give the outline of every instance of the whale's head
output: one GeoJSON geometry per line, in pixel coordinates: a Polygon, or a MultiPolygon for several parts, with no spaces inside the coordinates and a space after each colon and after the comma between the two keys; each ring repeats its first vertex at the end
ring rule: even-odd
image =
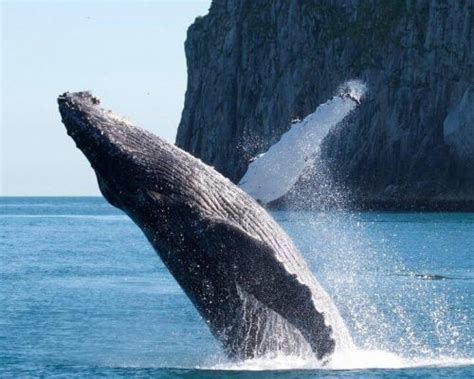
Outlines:
{"type": "Polygon", "coordinates": [[[121,209],[130,215],[146,213],[150,203],[150,197],[157,198],[171,196],[175,185],[174,181],[175,177],[172,171],[179,170],[179,163],[173,151],[175,147],[152,134],[135,126],[127,120],[101,108],[99,100],[86,91],[75,93],[65,93],[58,97],[59,110],[68,133],[89,161],[96,174],[101,192],[111,204],[121,209]]]}

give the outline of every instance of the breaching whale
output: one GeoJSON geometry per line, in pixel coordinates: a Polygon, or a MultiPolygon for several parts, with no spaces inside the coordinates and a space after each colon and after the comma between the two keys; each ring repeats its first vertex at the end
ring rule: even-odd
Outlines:
{"type": "Polygon", "coordinates": [[[212,168],[185,152],[149,132],[135,126],[125,119],[101,108],[99,100],[87,92],[64,93],[58,99],[59,109],[68,133],[90,162],[96,174],[102,195],[114,206],[125,212],[140,228],[230,357],[241,359],[252,358],[279,351],[288,353],[307,349],[321,360],[326,360],[338,345],[351,341],[348,332],[331,299],[314,278],[303,259],[287,235],[264,209],[254,200],[212,168]]]}

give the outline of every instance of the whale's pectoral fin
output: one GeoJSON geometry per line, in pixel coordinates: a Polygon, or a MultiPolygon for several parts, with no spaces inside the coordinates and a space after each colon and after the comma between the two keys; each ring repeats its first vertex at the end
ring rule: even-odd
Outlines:
{"type": "Polygon", "coordinates": [[[273,249],[265,243],[253,237],[236,225],[223,220],[213,219],[207,225],[208,230],[207,237],[212,236],[207,242],[213,245],[211,251],[223,256],[214,258],[232,262],[233,272],[227,274],[234,276],[237,284],[264,305],[276,312],[299,330],[320,359],[333,352],[335,343],[332,337],[332,328],[325,324],[324,316],[316,309],[311,291],[308,286],[298,280],[297,276],[289,272],[281,262],[276,257],[273,249]]]}

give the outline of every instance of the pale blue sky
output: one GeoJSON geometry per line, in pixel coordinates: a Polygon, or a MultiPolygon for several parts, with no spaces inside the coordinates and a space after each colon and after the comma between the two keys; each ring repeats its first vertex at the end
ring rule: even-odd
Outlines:
{"type": "Polygon", "coordinates": [[[66,91],[90,90],[101,98],[105,107],[127,117],[137,124],[173,142],[183,105],[186,86],[186,65],[183,45],[187,28],[197,16],[206,14],[211,1],[182,1],[64,1],[34,2],[2,1],[1,30],[1,162],[0,195],[99,195],[94,174],[85,158],[66,134],[57,110],[56,99],[59,94],[66,91]]]}

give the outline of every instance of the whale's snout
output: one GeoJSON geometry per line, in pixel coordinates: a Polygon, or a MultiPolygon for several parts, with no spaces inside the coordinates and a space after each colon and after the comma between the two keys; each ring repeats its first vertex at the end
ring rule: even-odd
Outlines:
{"type": "Polygon", "coordinates": [[[59,110],[68,134],[88,159],[96,174],[101,191],[108,201],[120,208],[124,208],[123,199],[137,195],[145,188],[158,186],[161,179],[159,172],[150,172],[147,163],[152,159],[160,158],[160,145],[150,143],[149,133],[133,125],[127,120],[101,108],[99,100],[88,92],[78,92],[76,93],[64,93],[58,97],[59,110]]]}
{"type": "Polygon", "coordinates": [[[68,134],[74,141],[76,145],[87,157],[94,169],[96,169],[107,160],[106,155],[112,152],[110,148],[111,143],[110,138],[106,133],[106,124],[93,122],[98,113],[100,101],[88,92],[82,92],[72,93],[66,92],[58,97],[58,104],[60,113],[68,134]]]}
{"type": "Polygon", "coordinates": [[[101,108],[100,101],[89,92],[80,92],[72,93],[66,92],[58,97],[59,110],[64,124],[68,133],[89,161],[96,174],[100,189],[105,198],[115,206],[122,209],[127,208],[126,199],[135,204],[149,191],[160,193],[166,187],[172,186],[173,178],[169,170],[175,159],[169,152],[166,143],[150,133],[134,125],[126,119],[101,108]]]}
{"type": "Polygon", "coordinates": [[[100,101],[88,92],[82,92],[72,93],[66,92],[58,97],[58,105],[61,116],[68,133],[74,140],[76,144],[83,145],[92,142],[93,138],[98,138],[95,134],[100,133],[98,126],[90,123],[90,110],[99,105],[100,101]]]}

